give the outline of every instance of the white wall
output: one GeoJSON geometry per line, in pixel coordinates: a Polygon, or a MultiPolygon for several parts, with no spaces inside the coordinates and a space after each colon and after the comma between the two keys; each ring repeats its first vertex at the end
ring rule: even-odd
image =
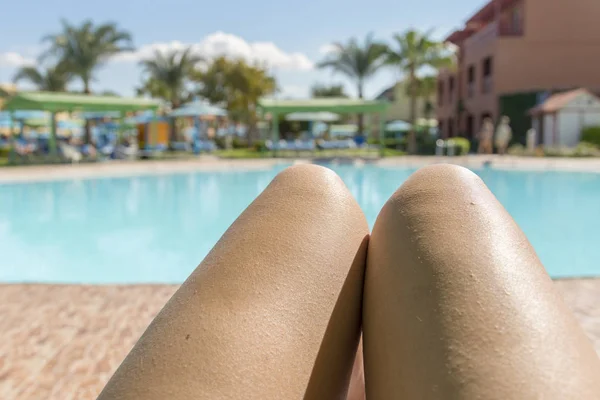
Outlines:
{"type": "Polygon", "coordinates": [[[554,139],[553,134],[554,136],[554,116],[549,114],[548,114],[543,117],[544,118],[543,122],[544,126],[544,135],[543,142],[544,146],[552,146],[554,145],[553,141],[554,139]]]}
{"type": "Polygon", "coordinates": [[[582,118],[581,113],[577,111],[564,110],[558,113],[558,142],[554,144],[558,146],[574,147],[578,145],[582,122],[582,118]]]}

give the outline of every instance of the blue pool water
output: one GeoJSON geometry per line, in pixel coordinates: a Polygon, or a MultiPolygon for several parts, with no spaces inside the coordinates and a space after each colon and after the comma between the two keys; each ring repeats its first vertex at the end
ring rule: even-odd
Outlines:
{"type": "MultiPolygon", "coordinates": [[[[154,282],[174,283],[183,281],[208,252],[225,230],[283,167],[257,171],[202,172],[176,175],[10,184],[0,184],[0,282],[131,283],[154,282]]],[[[526,233],[551,275],[555,277],[600,275],[599,251],[600,211],[600,174],[553,172],[519,172],[486,169],[477,171],[526,233]]],[[[403,168],[337,166],[332,168],[342,177],[361,206],[372,226],[380,209],[390,195],[415,170],[403,168]]]]}

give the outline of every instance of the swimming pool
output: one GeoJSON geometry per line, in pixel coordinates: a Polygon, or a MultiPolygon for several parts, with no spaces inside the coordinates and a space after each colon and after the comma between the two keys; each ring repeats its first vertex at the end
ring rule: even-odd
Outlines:
{"type": "MultiPolygon", "coordinates": [[[[0,282],[105,283],[181,283],[208,252],[225,230],[283,167],[279,166],[272,169],[243,171],[197,172],[179,174],[32,183],[0,184],[0,282]]],[[[597,260],[600,225],[600,174],[560,172],[532,172],[484,169],[476,171],[488,185],[526,233],[552,277],[600,276],[600,264],[597,260]]],[[[381,207],[394,191],[415,169],[389,167],[361,166],[331,166],[346,183],[360,204],[372,226],[381,207]]]]}

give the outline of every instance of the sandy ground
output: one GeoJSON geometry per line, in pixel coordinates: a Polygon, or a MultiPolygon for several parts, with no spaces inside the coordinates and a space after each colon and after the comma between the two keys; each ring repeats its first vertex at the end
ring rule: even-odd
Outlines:
{"type": "MultiPolygon", "coordinates": [[[[152,319],[178,287],[169,285],[135,286],[0,285],[0,330],[2,334],[0,342],[0,399],[39,400],[81,400],[94,399],[152,319]]],[[[555,282],[558,288],[595,345],[596,351],[600,353],[600,279],[594,280],[567,280],[555,282]]]]}

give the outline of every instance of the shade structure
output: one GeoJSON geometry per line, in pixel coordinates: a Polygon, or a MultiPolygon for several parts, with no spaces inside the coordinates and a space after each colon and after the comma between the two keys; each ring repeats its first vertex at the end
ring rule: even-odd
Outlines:
{"type": "Polygon", "coordinates": [[[297,121],[301,122],[305,121],[312,122],[332,122],[337,121],[341,118],[338,114],[329,112],[297,112],[286,115],[285,119],[288,121],[297,121]]]}
{"type": "Polygon", "coordinates": [[[175,117],[191,117],[214,116],[227,116],[227,111],[221,108],[199,101],[194,102],[188,103],[179,108],[172,111],[168,116],[175,117]]]}
{"type": "Polygon", "coordinates": [[[410,131],[412,127],[413,126],[409,123],[401,120],[396,120],[386,124],[385,128],[387,132],[403,132],[410,131]]]}
{"type": "Polygon", "coordinates": [[[339,98],[320,98],[318,99],[295,100],[261,99],[259,103],[260,108],[265,112],[277,113],[310,112],[354,113],[373,113],[386,111],[389,106],[388,102],[355,99],[339,98]]]}
{"type": "Polygon", "coordinates": [[[155,110],[159,109],[159,102],[156,100],[140,98],[132,98],[105,96],[97,96],[81,94],[45,92],[23,92],[13,95],[4,105],[4,109],[9,110],[38,110],[54,112],[67,111],[98,112],[96,111],[122,111],[155,110]]]}

